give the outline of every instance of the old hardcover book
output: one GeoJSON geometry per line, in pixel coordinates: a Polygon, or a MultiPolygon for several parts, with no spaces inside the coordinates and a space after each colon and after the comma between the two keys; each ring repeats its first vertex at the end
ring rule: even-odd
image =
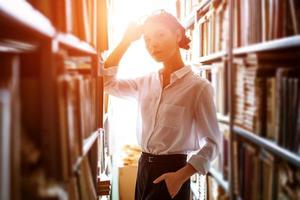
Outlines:
{"type": "Polygon", "coordinates": [[[68,111],[67,113],[68,102],[67,97],[68,99],[68,83],[71,79],[71,77],[69,76],[60,76],[58,79],[57,84],[58,90],[57,88],[58,94],[58,102],[59,132],[59,136],[58,141],[59,145],[59,155],[58,153],[59,159],[59,166],[61,170],[59,171],[59,175],[61,179],[67,181],[71,175],[72,171],[72,166],[70,165],[71,161],[70,153],[68,133],[69,129],[68,124],[68,111]]]}
{"type": "MultiPolygon", "coordinates": [[[[289,143],[295,138],[297,134],[292,130],[290,130],[290,123],[295,123],[295,120],[293,120],[289,119],[290,115],[295,116],[298,108],[290,108],[291,104],[292,97],[294,94],[291,89],[291,92],[288,91],[292,88],[292,84],[289,90],[289,85],[288,83],[290,78],[295,78],[299,77],[300,70],[298,68],[290,67],[284,67],[282,68],[278,68],[276,74],[276,92],[277,106],[276,123],[276,141],[281,145],[285,147],[289,147],[289,143]]],[[[295,125],[292,125],[291,127],[295,127],[295,125]]]]}
{"type": "Polygon", "coordinates": [[[77,177],[73,177],[65,184],[67,184],[68,198],[73,200],[79,200],[80,195],[78,185],[78,179],[77,177]]]}
{"type": "Polygon", "coordinates": [[[274,199],[273,189],[274,175],[274,156],[268,152],[266,151],[261,151],[259,157],[261,161],[261,183],[262,199],[264,199],[269,200],[274,199]]]}

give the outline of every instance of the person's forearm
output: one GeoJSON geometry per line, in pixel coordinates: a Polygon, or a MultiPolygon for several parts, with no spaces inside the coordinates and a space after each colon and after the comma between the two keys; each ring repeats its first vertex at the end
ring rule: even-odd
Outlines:
{"type": "Polygon", "coordinates": [[[124,40],[122,40],[109,56],[106,60],[104,64],[104,68],[108,68],[110,67],[117,66],[119,63],[124,54],[130,45],[130,42],[128,42],[124,40]]]}
{"type": "Polygon", "coordinates": [[[190,178],[191,176],[197,172],[196,170],[191,164],[187,163],[187,164],[176,172],[177,173],[179,178],[184,182],[190,178]]]}
{"type": "Polygon", "coordinates": [[[132,42],[133,42],[139,39],[141,36],[143,29],[143,27],[142,26],[135,23],[131,23],[128,27],[121,41],[118,45],[109,56],[106,60],[104,64],[104,68],[108,68],[110,67],[117,66],[119,63],[124,54],[132,42]]]}

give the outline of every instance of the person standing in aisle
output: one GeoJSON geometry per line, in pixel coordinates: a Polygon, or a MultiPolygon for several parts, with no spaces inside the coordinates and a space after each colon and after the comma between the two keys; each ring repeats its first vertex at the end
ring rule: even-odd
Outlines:
{"type": "Polygon", "coordinates": [[[221,137],[216,116],[216,111],[213,99],[213,89],[209,81],[200,77],[193,72],[190,67],[185,65],[180,54],[180,48],[188,49],[190,40],[185,36],[185,30],[174,16],[164,11],[148,16],[142,25],[134,24],[130,25],[119,44],[108,57],[105,62],[103,71],[104,77],[104,86],[107,93],[120,97],[134,97],[138,102],[139,115],[137,127],[138,142],[142,149],[142,154],[139,160],[135,192],[135,200],[166,200],[170,199],[189,200],[190,192],[190,176],[196,173],[206,174],[212,161],[220,154],[220,143],[221,137]],[[143,36],[149,54],[157,61],[163,63],[163,69],[135,79],[125,80],[117,80],[116,75],[119,62],[131,43],[143,36]],[[192,155],[187,159],[188,154],[192,155]]]}

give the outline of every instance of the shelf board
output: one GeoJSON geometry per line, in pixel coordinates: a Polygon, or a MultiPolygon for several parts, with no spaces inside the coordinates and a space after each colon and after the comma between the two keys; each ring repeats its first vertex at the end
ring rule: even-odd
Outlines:
{"type": "Polygon", "coordinates": [[[224,180],[222,174],[213,168],[211,167],[209,171],[209,174],[214,177],[220,186],[228,193],[229,193],[229,185],[228,181],[224,180]]]}
{"type": "Polygon", "coordinates": [[[82,41],[78,38],[75,36],[71,34],[66,34],[60,33],[56,35],[56,40],[65,47],[69,49],[71,49],[79,51],[85,54],[89,54],[96,55],[97,53],[97,52],[91,45],[86,42],[82,41]]]}
{"type": "Polygon", "coordinates": [[[84,139],[83,152],[83,156],[84,156],[88,153],[92,146],[94,144],[98,137],[99,137],[100,133],[101,130],[98,130],[96,131],[89,136],[88,138],[84,139]]]}
{"type": "Polygon", "coordinates": [[[284,38],[274,40],[256,44],[251,45],[234,49],[233,52],[234,55],[246,54],[249,53],[265,51],[269,51],[280,50],[290,48],[300,47],[300,35],[295,35],[297,36],[292,36],[284,38]]]}
{"type": "Polygon", "coordinates": [[[196,198],[196,199],[200,199],[199,192],[198,191],[197,184],[193,182],[191,182],[190,185],[191,190],[193,194],[196,198]]]}
{"type": "Polygon", "coordinates": [[[96,141],[100,134],[102,130],[103,129],[100,129],[96,131],[91,134],[88,138],[84,139],[83,148],[83,155],[79,157],[73,167],[73,171],[76,172],[81,163],[84,156],[86,156],[89,151],[93,145],[96,141]]]}
{"type": "Polygon", "coordinates": [[[19,2],[11,1],[0,1],[0,20],[2,24],[6,24],[6,27],[14,27],[14,30],[17,34],[17,32],[20,27],[20,34],[22,34],[24,30],[24,28],[29,31],[35,32],[43,36],[45,36],[51,38],[55,35],[55,29],[47,18],[25,1],[17,1],[19,2]]]}
{"type": "Polygon", "coordinates": [[[79,72],[81,74],[90,74],[92,70],[91,68],[67,68],[67,71],[72,72],[79,72]]]}
{"type": "Polygon", "coordinates": [[[194,22],[195,16],[195,12],[194,10],[183,20],[182,24],[185,29],[188,29],[194,22]]]}
{"type": "Polygon", "coordinates": [[[197,12],[209,3],[212,1],[210,0],[203,0],[205,1],[200,1],[202,2],[195,6],[195,7],[192,11],[182,22],[183,27],[186,29],[187,29],[194,23],[195,15],[197,12]]]}
{"type": "Polygon", "coordinates": [[[266,149],[278,156],[292,163],[298,167],[300,167],[300,156],[282,147],[281,147],[277,144],[276,143],[269,140],[256,135],[253,133],[237,126],[234,126],[233,131],[239,135],[251,141],[256,144],[261,146],[266,149]]]}
{"type": "Polygon", "coordinates": [[[222,59],[222,57],[223,57],[227,55],[226,51],[222,51],[215,53],[205,56],[203,56],[199,58],[199,62],[203,63],[207,62],[210,62],[222,59]]]}
{"type": "Polygon", "coordinates": [[[217,113],[217,117],[218,121],[222,123],[229,124],[230,120],[229,116],[228,115],[224,115],[220,113],[217,113]]]}
{"type": "Polygon", "coordinates": [[[7,39],[0,39],[0,52],[12,53],[16,53],[31,52],[36,50],[38,45],[36,44],[32,44],[20,41],[7,39]]]}

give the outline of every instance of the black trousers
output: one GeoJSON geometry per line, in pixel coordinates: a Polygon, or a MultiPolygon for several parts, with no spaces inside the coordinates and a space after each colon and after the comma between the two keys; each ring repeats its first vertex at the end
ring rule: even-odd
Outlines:
{"type": "MultiPolygon", "coordinates": [[[[137,176],[135,191],[135,200],[167,200],[172,199],[168,191],[165,181],[161,181],[160,183],[154,184],[153,181],[160,176],[165,173],[170,172],[174,172],[186,165],[186,155],[179,154],[165,155],[154,155],[146,153],[142,153],[142,154],[139,160],[137,176]]],[[[187,180],[182,186],[178,193],[172,200],[190,200],[190,180],[187,180]]]]}

